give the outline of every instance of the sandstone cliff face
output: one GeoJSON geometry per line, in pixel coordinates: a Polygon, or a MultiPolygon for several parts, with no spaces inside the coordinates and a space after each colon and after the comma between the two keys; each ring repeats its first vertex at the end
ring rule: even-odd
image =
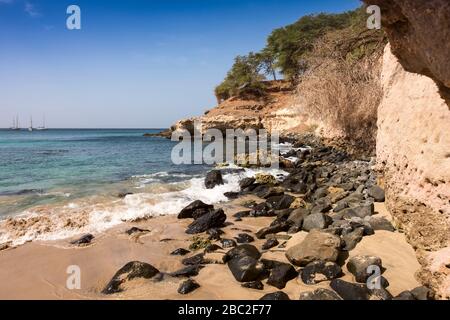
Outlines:
{"type": "Polygon", "coordinates": [[[450,109],[439,93],[439,89],[433,80],[425,76],[407,72],[392,53],[389,44],[385,51],[382,74],[383,98],[378,111],[377,160],[384,175],[388,207],[401,227],[405,230],[410,242],[417,250],[424,268],[419,276],[424,283],[434,287],[440,295],[450,297],[450,269],[446,266],[450,264],[450,135],[448,134],[450,126],[450,109]]]}
{"type": "Polygon", "coordinates": [[[301,122],[301,109],[294,99],[295,95],[294,90],[290,87],[290,83],[282,81],[272,81],[267,83],[268,86],[267,95],[264,99],[247,99],[236,97],[231,98],[221,103],[216,107],[206,112],[204,116],[182,120],[176,123],[171,129],[173,131],[185,129],[192,133],[195,120],[201,122],[201,128],[197,128],[202,133],[209,129],[218,129],[224,132],[227,129],[255,129],[253,130],[265,129],[269,132],[277,131],[282,134],[288,133],[294,128],[298,127],[301,122]]]}
{"type": "Polygon", "coordinates": [[[367,4],[380,6],[382,17],[382,25],[388,36],[391,44],[393,53],[399,58],[400,62],[407,71],[418,73],[428,76],[435,80],[441,90],[441,94],[450,102],[450,61],[449,57],[450,51],[450,1],[446,0],[363,0],[367,4]]]}

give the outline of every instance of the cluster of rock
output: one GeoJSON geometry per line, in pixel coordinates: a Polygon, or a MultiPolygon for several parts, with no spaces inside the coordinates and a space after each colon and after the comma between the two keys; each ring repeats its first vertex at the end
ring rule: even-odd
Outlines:
{"type": "MultiPolygon", "coordinates": [[[[265,285],[281,290],[292,280],[297,279],[308,286],[327,281],[329,288],[300,293],[299,300],[411,300],[432,298],[432,292],[425,287],[403,292],[394,298],[386,288],[390,285],[383,276],[372,278],[373,270],[383,271],[382,260],[377,256],[359,255],[348,258],[349,254],[365,236],[371,236],[378,230],[394,232],[395,228],[387,219],[374,215],[374,202],[384,202],[384,190],[376,185],[375,175],[370,171],[371,161],[353,161],[346,154],[327,147],[317,147],[312,149],[301,148],[286,155],[298,157],[300,161],[289,170],[289,175],[281,182],[269,177],[246,178],[240,181],[241,191],[234,196],[253,194],[264,202],[248,204],[248,210],[236,213],[233,217],[236,222],[246,218],[273,217],[273,222],[252,235],[248,232],[239,234],[233,239],[222,238],[224,233],[222,229],[232,224],[223,210],[199,201],[193,202],[179,213],[178,219],[192,219],[192,223],[187,227],[186,234],[204,234],[210,242],[205,245],[204,251],[182,259],[183,268],[167,275],[174,277],[188,278],[177,291],[181,294],[186,294],[198,289],[201,285],[191,278],[196,276],[207,263],[225,263],[235,279],[244,287],[253,290],[263,290],[265,285]],[[277,234],[283,232],[288,236],[300,232],[309,232],[304,239],[285,250],[286,242],[279,244],[277,234]],[[262,253],[275,247],[284,251],[289,263],[262,258],[262,253]],[[344,264],[353,276],[354,282],[342,281],[344,264]],[[210,259],[208,253],[225,250],[221,261],[210,259]],[[264,240],[261,250],[251,244],[256,238],[264,240]]],[[[120,292],[120,284],[136,277],[163,279],[165,275],[152,266],[138,262],[132,262],[121,268],[102,292],[108,294],[120,292]]],[[[205,183],[210,188],[223,182],[220,171],[212,171],[207,176],[205,183]]],[[[280,300],[289,299],[288,295],[281,291],[262,296],[261,300],[280,300]]],[[[178,248],[171,255],[187,255],[191,252],[184,248],[178,248]]]]}

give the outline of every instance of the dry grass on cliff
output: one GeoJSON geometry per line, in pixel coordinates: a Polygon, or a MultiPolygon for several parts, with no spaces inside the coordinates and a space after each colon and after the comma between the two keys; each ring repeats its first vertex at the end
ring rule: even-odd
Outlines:
{"type": "MultiPolygon", "coordinates": [[[[308,114],[326,128],[330,128],[334,133],[339,135],[341,139],[341,144],[351,151],[373,154],[375,150],[377,126],[377,109],[381,99],[382,91],[380,84],[380,55],[381,50],[377,47],[372,47],[369,55],[361,54],[361,46],[356,46],[357,50],[347,51],[342,55],[342,51],[336,50],[337,42],[328,38],[318,42],[314,51],[315,67],[304,76],[299,86],[299,95],[308,114]]],[[[371,40],[372,45],[377,43],[371,40]]],[[[324,134],[325,139],[328,134],[324,134]]]]}

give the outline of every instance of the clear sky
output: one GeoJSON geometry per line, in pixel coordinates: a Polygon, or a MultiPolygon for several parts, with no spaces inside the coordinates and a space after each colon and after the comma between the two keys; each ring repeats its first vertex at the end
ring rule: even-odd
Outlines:
{"type": "Polygon", "coordinates": [[[0,0],[0,127],[11,127],[14,115],[19,114],[22,126],[28,126],[30,115],[35,119],[35,125],[40,125],[45,113],[48,127],[67,128],[167,128],[178,119],[201,114],[215,105],[213,89],[222,80],[236,55],[259,50],[264,46],[266,38],[274,28],[292,23],[305,14],[324,12],[340,12],[356,8],[361,3],[357,0],[125,0],[0,0]],[[66,9],[72,3],[81,7],[82,29],[69,31],[66,27],[66,9]]]}

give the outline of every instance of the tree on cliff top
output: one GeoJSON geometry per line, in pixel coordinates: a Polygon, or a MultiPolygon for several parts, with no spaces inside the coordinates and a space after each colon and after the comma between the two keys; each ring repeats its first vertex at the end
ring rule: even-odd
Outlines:
{"type": "Polygon", "coordinates": [[[360,23],[362,17],[364,18],[364,8],[339,14],[327,14],[323,13],[316,15],[309,15],[303,17],[293,24],[274,30],[268,38],[266,47],[258,53],[251,53],[246,56],[240,56],[236,58],[233,67],[228,73],[225,79],[215,90],[216,96],[219,102],[232,96],[250,92],[263,95],[264,93],[264,84],[260,81],[265,79],[265,75],[270,75],[275,79],[278,72],[287,80],[295,82],[308,68],[308,55],[312,50],[317,39],[323,36],[330,31],[340,30],[349,27],[356,22],[360,23]]]}

